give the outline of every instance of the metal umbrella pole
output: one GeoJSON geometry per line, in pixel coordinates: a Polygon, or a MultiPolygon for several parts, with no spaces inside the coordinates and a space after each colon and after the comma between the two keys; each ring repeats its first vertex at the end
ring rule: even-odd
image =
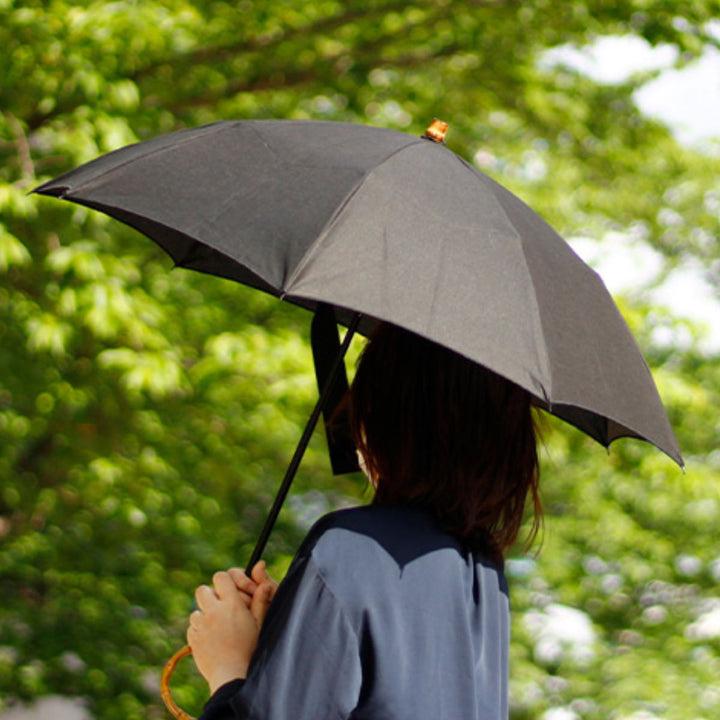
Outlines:
{"type": "Polygon", "coordinates": [[[253,567],[261,558],[274,525],[288,493],[300,463],[316,425],[335,383],[338,373],[361,318],[360,313],[355,313],[349,325],[340,348],[337,354],[323,387],[318,400],[308,420],[303,433],[289,465],[284,478],[278,490],[273,504],[269,512],[263,528],[247,565],[246,573],[249,577],[253,567]]]}

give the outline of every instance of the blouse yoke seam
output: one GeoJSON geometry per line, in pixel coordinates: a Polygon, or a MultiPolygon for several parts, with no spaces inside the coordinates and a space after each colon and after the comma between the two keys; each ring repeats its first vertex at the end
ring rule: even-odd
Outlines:
{"type": "Polygon", "coordinates": [[[356,640],[359,641],[359,636],[356,626],[349,620],[343,604],[333,590],[328,580],[321,570],[320,566],[313,557],[311,552],[307,555],[308,563],[312,565],[315,574],[321,582],[323,587],[330,595],[337,606],[345,624],[351,629],[356,640]]]}

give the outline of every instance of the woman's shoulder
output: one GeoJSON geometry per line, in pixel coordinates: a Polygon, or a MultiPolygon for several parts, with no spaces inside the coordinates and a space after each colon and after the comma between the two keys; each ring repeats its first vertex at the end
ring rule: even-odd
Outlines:
{"type": "Polygon", "coordinates": [[[349,612],[359,611],[378,601],[378,593],[400,603],[421,587],[425,593],[431,592],[426,586],[428,576],[436,579],[433,585],[441,595],[453,587],[462,598],[471,589],[481,576],[498,586],[502,585],[502,574],[496,566],[475,556],[451,535],[440,528],[432,515],[422,509],[405,506],[370,505],[333,512],[321,518],[310,531],[298,558],[349,612]]]}
{"type": "Polygon", "coordinates": [[[388,506],[382,505],[371,504],[367,505],[353,506],[333,511],[321,517],[314,525],[311,532],[316,530],[323,531],[335,527],[349,529],[370,529],[380,527],[392,520],[397,520],[414,515],[425,516],[424,512],[402,505],[388,506]]]}
{"type": "Polygon", "coordinates": [[[331,556],[338,557],[344,553],[378,539],[386,534],[387,514],[383,509],[376,506],[369,505],[346,508],[328,513],[316,521],[309,531],[302,546],[299,555],[311,555],[315,558],[324,557],[328,549],[332,548],[331,556]]]}
{"type": "Polygon", "coordinates": [[[436,551],[443,550],[447,561],[447,554],[460,558],[464,553],[462,547],[452,536],[440,529],[431,514],[421,509],[405,506],[392,506],[371,505],[340,510],[322,517],[309,532],[301,552],[312,557],[313,561],[323,573],[369,572],[373,574],[391,571],[400,571],[411,562],[437,555],[436,551]]]}
{"type": "Polygon", "coordinates": [[[415,543],[421,537],[426,542],[456,545],[456,541],[439,528],[431,514],[421,509],[403,505],[368,505],[342,509],[327,514],[318,520],[308,533],[308,538],[313,546],[327,536],[332,536],[333,542],[342,542],[348,544],[370,542],[378,542],[382,544],[402,544],[404,539],[412,538],[415,543]]]}

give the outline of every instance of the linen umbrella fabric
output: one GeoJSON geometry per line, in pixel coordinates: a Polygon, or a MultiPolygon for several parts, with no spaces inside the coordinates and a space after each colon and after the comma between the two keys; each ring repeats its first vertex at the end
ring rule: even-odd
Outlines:
{"type": "Polygon", "coordinates": [[[177,265],[232,279],[314,310],[320,302],[333,306],[340,321],[348,323],[354,313],[362,314],[359,330],[366,333],[378,319],[393,322],[450,348],[528,389],[539,405],[581,429],[606,446],[618,437],[631,436],[650,441],[681,465],[682,458],[650,372],[631,333],[598,275],[582,262],[563,239],[521,200],[439,143],[391,130],[334,122],[268,121],[227,121],[167,135],[115,151],[42,185],[36,191],[99,209],[142,231],[167,251],[177,265]]]}

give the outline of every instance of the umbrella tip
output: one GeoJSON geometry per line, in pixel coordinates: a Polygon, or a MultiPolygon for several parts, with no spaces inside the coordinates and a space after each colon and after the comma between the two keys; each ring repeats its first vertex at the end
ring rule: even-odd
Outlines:
{"type": "Polygon", "coordinates": [[[436,118],[432,122],[427,128],[424,137],[438,143],[443,143],[449,126],[448,123],[436,118]]]}

